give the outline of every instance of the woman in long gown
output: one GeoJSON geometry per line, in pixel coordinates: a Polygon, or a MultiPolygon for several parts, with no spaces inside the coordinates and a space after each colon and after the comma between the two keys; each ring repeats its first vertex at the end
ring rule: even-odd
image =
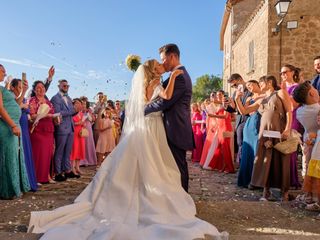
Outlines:
{"type": "MultiPolygon", "coordinates": [[[[52,104],[45,96],[45,87],[42,81],[37,81],[33,83],[33,89],[35,93],[35,96],[30,98],[29,101],[30,112],[31,120],[35,121],[38,115],[38,111],[39,107],[43,104],[47,104],[49,108],[49,113],[44,118],[40,119],[37,125],[35,126],[33,131],[30,135],[32,146],[32,151],[34,160],[37,179],[38,183],[54,183],[50,174],[50,166],[52,161],[54,146],[54,126],[53,122],[54,112],[54,108],[52,104]]],[[[29,122],[30,129],[34,128],[33,122],[29,122]]]]}
{"type": "MultiPolygon", "coordinates": [[[[292,126],[291,128],[295,130],[300,131],[302,127],[296,117],[296,112],[299,106],[299,104],[294,100],[292,96],[295,89],[297,87],[300,80],[300,69],[298,69],[292,65],[288,64],[286,64],[281,68],[282,88],[283,90],[287,91],[290,96],[290,99],[293,107],[292,114],[292,126]]],[[[290,185],[295,188],[297,189],[301,187],[301,183],[299,182],[298,171],[298,158],[297,151],[290,155],[290,185]]]]}
{"type": "MultiPolygon", "coordinates": [[[[225,134],[232,132],[231,117],[230,113],[226,112],[222,105],[215,114],[208,114],[208,117],[216,118],[217,124],[217,146],[215,150],[208,166],[214,170],[219,170],[220,172],[231,173],[235,172],[232,158],[231,154],[230,141],[230,137],[225,134]]],[[[224,92],[222,89],[217,92],[217,96],[219,100],[223,98],[224,92]]]]}
{"type": "Polygon", "coordinates": [[[158,96],[171,97],[173,90],[175,74],[171,75],[171,81],[165,90],[158,87],[160,80],[157,76],[164,71],[162,66],[153,59],[138,68],[133,78],[132,89],[126,111],[126,119],[122,139],[118,145],[103,163],[93,180],[74,202],[76,203],[52,211],[32,212],[28,229],[36,233],[45,232],[42,239],[59,239],[69,235],[74,239],[89,239],[102,240],[117,239],[121,240],[146,239],[176,239],[185,240],[199,238],[204,238],[205,234],[216,236],[219,240],[221,235],[214,226],[195,217],[195,206],[192,199],[181,186],[179,171],[167,144],[161,112],[153,113],[144,118],[144,103],[158,96]]]}
{"type": "Polygon", "coordinates": [[[85,139],[85,157],[84,159],[80,161],[80,165],[90,166],[92,165],[96,165],[97,163],[97,159],[93,135],[92,126],[95,121],[95,116],[91,110],[90,107],[90,102],[89,104],[87,97],[83,97],[79,99],[81,99],[83,104],[83,111],[84,115],[86,118],[85,122],[85,126],[88,131],[89,135],[85,139]]]}
{"type": "Polygon", "coordinates": [[[282,90],[277,91],[277,79],[273,76],[267,76],[266,79],[260,82],[261,89],[267,89],[264,98],[247,107],[247,111],[251,111],[258,110],[261,115],[260,127],[259,131],[257,152],[255,157],[251,181],[251,185],[258,187],[263,187],[264,191],[261,200],[268,200],[271,194],[270,188],[277,188],[281,189],[283,200],[288,200],[288,192],[290,185],[290,155],[284,154],[272,147],[281,141],[276,138],[269,138],[264,136],[264,130],[275,131],[280,132],[283,139],[285,139],[289,136],[291,128],[291,121],[292,117],[291,108],[291,104],[288,93],[282,90]]]}
{"type": "MultiPolygon", "coordinates": [[[[203,168],[204,169],[210,170],[212,169],[208,166],[212,158],[218,142],[217,129],[216,125],[217,125],[216,119],[214,118],[207,117],[206,120],[206,128],[207,135],[204,144],[201,157],[200,164],[203,168]]],[[[211,102],[206,108],[207,113],[211,113],[212,114],[216,112],[217,111],[217,107],[214,102],[215,100],[215,93],[211,93],[210,100],[211,102]]]]}
{"type": "MultiPolygon", "coordinates": [[[[22,104],[20,104],[21,110],[21,114],[20,123],[22,134],[22,139],[24,154],[24,158],[27,171],[28,175],[29,183],[32,191],[36,191],[38,187],[37,185],[37,181],[35,172],[34,161],[32,153],[32,149],[29,131],[28,119],[28,115],[30,112],[28,105],[26,103],[26,99],[22,99],[22,104]]],[[[17,98],[21,95],[20,94],[22,87],[22,83],[20,79],[13,79],[10,84],[10,90],[14,93],[17,98]]]]}
{"type": "Polygon", "coordinates": [[[192,106],[192,119],[191,117],[192,124],[192,128],[194,136],[195,144],[195,149],[193,149],[192,154],[192,162],[200,162],[202,150],[203,148],[203,131],[202,133],[201,126],[202,116],[201,114],[197,103],[193,103],[192,106]]]}
{"type": "MultiPolygon", "coordinates": [[[[20,133],[21,133],[19,121],[21,114],[21,110],[15,99],[14,94],[2,86],[0,86],[0,199],[11,199],[15,197],[20,197],[24,192],[28,192],[30,189],[27,172],[26,170],[22,145],[19,146],[19,142],[21,143],[20,133]]],[[[0,64],[0,82],[3,81],[5,74],[5,68],[0,64]]]]}
{"type": "MultiPolygon", "coordinates": [[[[250,114],[250,115],[245,124],[243,131],[243,142],[242,146],[240,167],[238,175],[237,184],[240,187],[248,187],[250,183],[255,155],[256,155],[257,146],[261,115],[258,111],[246,112],[246,106],[243,106],[240,97],[241,92],[237,92],[235,100],[239,111],[242,115],[250,114]]],[[[251,105],[259,99],[264,96],[259,86],[259,82],[255,80],[250,80],[247,84],[247,88],[253,95],[248,100],[247,105],[251,105]]]]}

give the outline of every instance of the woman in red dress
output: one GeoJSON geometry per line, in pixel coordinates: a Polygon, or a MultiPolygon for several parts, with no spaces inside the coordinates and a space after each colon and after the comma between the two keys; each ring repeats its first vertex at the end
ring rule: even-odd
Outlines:
{"type": "Polygon", "coordinates": [[[80,161],[81,159],[85,159],[85,137],[81,136],[80,132],[82,131],[82,128],[85,128],[85,120],[83,119],[84,115],[81,108],[82,108],[82,101],[77,98],[73,100],[73,104],[75,108],[76,109],[80,109],[80,110],[74,117],[73,115],[74,127],[74,138],[73,145],[70,158],[72,167],[72,172],[77,176],[75,177],[79,177],[81,173],[80,168],[80,161]]]}
{"type": "Polygon", "coordinates": [[[192,106],[192,120],[191,118],[192,124],[192,128],[194,136],[195,144],[195,148],[192,152],[192,162],[200,162],[202,150],[203,148],[203,133],[201,128],[202,120],[202,116],[200,112],[199,107],[197,103],[193,103],[192,106]]]}
{"type": "Polygon", "coordinates": [[[48,114],[37,123],[30,135],[33,157],[35,166],[36,176],[38,183],[54,183],[50,175],[50,166],[52,161],[54,146],[54,127],[53,120],[54,108],[50,101],[45,97],[45,87],[42,81],[36,81],[33,85],[33,91],[35,92],[35,96],[30,98],[29,102],[30,114],[32,122],[30,122],[29,126],[31,130],[33,128],[34,122],[38,115],[38,110],[41,104],[47,104],[50,109],[48,114]]]}
{"type": "MultiPolygon", "coordinates": [[[[209,164],[209,167],[216,170],[222,171],[226,173],[233,173],[235,172],[233,164],[230,146],[230,137],[225,134],[229,132],[232,132],[231,117],[230,113],[226,112],[222,105],[219,110],[214,114],[208,114],[209,117],[216,118],[217,122],[217,126],[216,128],[218,132],[217,134],[218,138],[218,144],[213,155],[213,157],[209,164]]],[[[217,92],[217,97],[222,99],[224,92],[222,89],[217,92]]]]}

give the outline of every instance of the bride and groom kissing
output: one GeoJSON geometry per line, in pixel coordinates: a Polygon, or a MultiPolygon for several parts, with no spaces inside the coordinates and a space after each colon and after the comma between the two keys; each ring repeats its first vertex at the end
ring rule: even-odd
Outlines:
{"type": "Polygon", "coordinates": [[[133,77],[131,91],[126,108],[126,115],[121,140],[117,146],[104,162],[90,183],[72,204],[50,211],[32,212],[29,225],[29,232],[44,233],[41,239],[51,240],[71,236],[75,239],[110,240],[115,239],[122,240],[151,239],[155,240],[166,239],[176,239],[183,240],[201,238],[209,236],[213,239],[228,239],[228,233],[221,233],[212,225],[195,217],[196,209],[192,198],[188,193],[188,169],[186,159],[186,151],[194,147],[190,116],[190,105],[192,93],[192,85],[190,77],[186,70],[180,63],[180,51],[176,44],[167,44],[159,49],[162,65],[155,60],[149,60],[139,66],[133,77]],[[172,72],[171,76],[161,86],[159,77],[165,72],[172,72]]]}

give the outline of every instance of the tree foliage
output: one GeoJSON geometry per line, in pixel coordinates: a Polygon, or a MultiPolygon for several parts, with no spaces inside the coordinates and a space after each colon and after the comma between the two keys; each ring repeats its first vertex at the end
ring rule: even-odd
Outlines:
{"type": "Polygon", "coordinates": [[[211,92],[214,91],[216,91],[222,89],[223,85],[222,79],[220,77],[212,75],[206,74],[196,79],[196,83],[193,86],[193,94],[192,98],[193,102],[203,101],[205,99],[209,97],[211,92]]]}

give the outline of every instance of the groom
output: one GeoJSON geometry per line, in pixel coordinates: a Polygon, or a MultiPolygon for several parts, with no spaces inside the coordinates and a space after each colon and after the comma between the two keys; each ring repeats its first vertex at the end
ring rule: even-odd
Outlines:
{"type": "MultiPolygon", "coordinates": [[[[159,49],[160,57],[166,72],[171,72],[177,69],[181,69],[185,72],[177,77],[174,86],[174,91],[171,99],[167,100],[161,99],[148,104],[145,109],[145,114],[148,114],[152,112],[163,111],[164,118],[164,122],[168,143],[181,174],[182,187],[188,192],[188,181],[189,179],[188,168],[186,160],[186,151],[194,149],[194,142],[190,117],[191,116],[190,107],[192,92],[192,83],[189,75],[184,66],[180,65],[180,52],[178,46],[174,44],[167,44],[159,49]]],[[[169,81],[169,77],[163,84],[164,89],[166,87],[169,81]]]]}

